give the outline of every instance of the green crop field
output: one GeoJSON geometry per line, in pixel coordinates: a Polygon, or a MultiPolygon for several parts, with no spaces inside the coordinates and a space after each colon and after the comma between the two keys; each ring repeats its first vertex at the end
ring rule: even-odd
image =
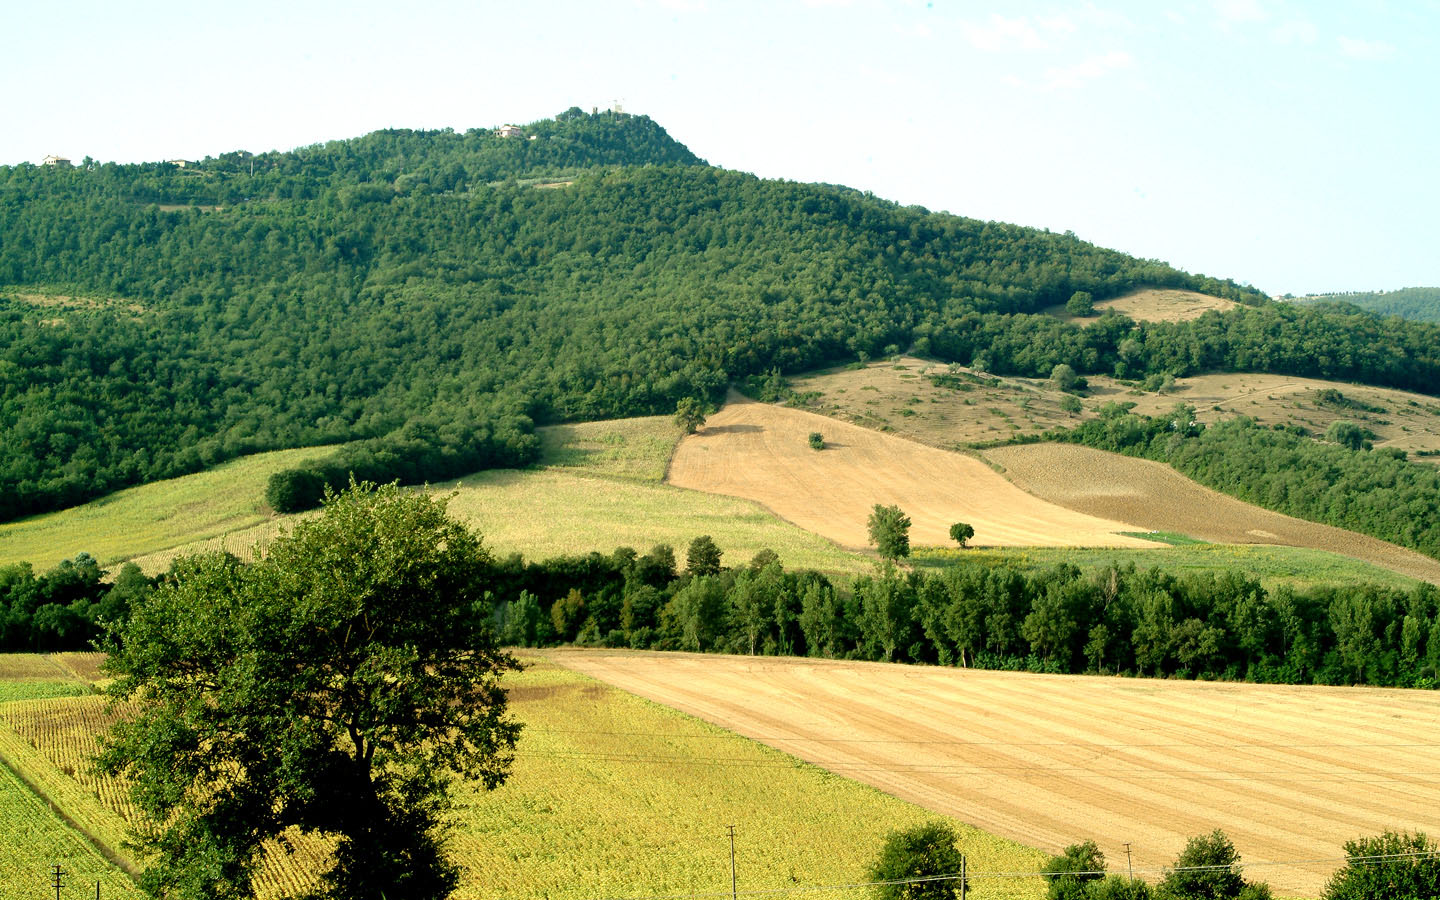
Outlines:
{"type": "Polygon", "coordinates": [[[253,455],[192,475],[131,488],[74,508],[0,524],[0,565],[28,560],[37,571],[45,571],[61,561],[84,551],[106,566],[129,558],[211,538],[255,525],[270,518],[262,506],[265,485],[271,474],[325,455],[331,448],[319,447],[253,455]]]}
{"type": "Polygon", "coordinates": [[[65,896],[91,896],[98,880],[104,898],[139,898],[143,896],[129,877],[106,859],[78,832],[65,823],[45,802],[20,781],[8,767],[0,764],[0,900],[34,900],[53,895],[51,884],[52,866],[60,865],[64,873],[65,896]]]}
{"type": "Polygon", "coordinates": [[[1335,553],[1307,548],[1250,544],[1177,543],[1152,549],[1032,548],[992,549],[916,549],[910,561],[918,570],[934,570],[961,563],[977,563],[994,566],[1009,565],[1029,572],[1065,563],[1089,572],[1115,564],[1122,566],[1133,564],[1139,569],[1158,568],[1172,574],[1237,572],[1258,579],[1267,590],[1283,585],[1298,589],[1319,585],[1350,585],[1370,583],[1407,590],[1418,584],[1417,580],[1378,566],[1335,553]]]}
{"type": "MultiPolygon", "coordinates": [[[[888,830],[937,818],[934,814],[721,729],[551,663],[542,654],[528,653],[526,671],[507,677],[514,716],[525,724],[511,779],[495,792],[460,788],[450,849],[465,871],[458,898],[592,898],[717,891],[729,888],[728,824],[735,824],[738,877],[742,891],[810,887],[860,882],[888,830]]],[[[117,847],[133,809],[118,782],[88,774],[85,763],[107,718],[102,697],[89,696],[0,704],[0,804],[20,810],[5,821],[28,822],[22,803],[45,805],[11,773],[17,770],[101,843],[117,847]]],[[[985,872],[1034,872],[1045,857],[1039,852],[955,823],[972,869],[985,872]]],[[[322,860],[312,851],[296,861],[272,855],[261,877],[262,897],[304,886],[322,860]]],[[[1044,891],[1037,879],[979,879],[971,896],[1038,900],[1044,891]]],[[[60,823],[58,833],[93,853],[95,870],[123,880],[77,833],[60,823]]],[[[853,891],[817,891],[819,896],[854,896],[853,891]]],[[[0,878],[1,892],[24,872],[0,878]]]]}

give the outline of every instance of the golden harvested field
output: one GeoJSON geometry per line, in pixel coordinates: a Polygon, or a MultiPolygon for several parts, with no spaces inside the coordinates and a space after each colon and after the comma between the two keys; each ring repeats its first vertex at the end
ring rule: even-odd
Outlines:
{"type": "MultiPolygon", "coordinates": [[[[736,735],[531,655],[531,668],[509,681],[515,716],[525,724],[512,778],[496,792],[470,794],[464,799],[453,847],[467,869],[458,900],[627,897],[729,891],[728,824],[735,824],[739,890],[801,889],[860,881],[888,831],[940,817],[848,779],[839,778],[736,735]]],[[[955,823],[971,867],[986,872],[1034,872],[1044,860],[1039,852],[955,823]]],[[[1045,892],[1038,879],[976,879],[971,897],[1039,900],[1045,892]]],[[[807,897],[855,898],[853,891],[807,891],[807,897]]]]}
{"type": "MultiPolygon", "coordinates": [[[[1142,289],[1123,296],[1095,302],[1097,314],[1112,309],[1138,321],[1177,322],[1191,321],[1212,310],[1222,312],[1237,306],[1236,302],[1192,291],[1168,289],[1142,289]]],[[[1061,318],[1077,321],[1082,325],[1094,319],[1073,319],[1062,304],[1043,311],[1061,318]]]]}
{"type": "Polygon", "coordinates": [[[1116,872],[1125,870],[1124,842],[1132,842],[1136,872],[1154,880],[1191,836],[1222,827],[1256,876],[1281,893],[1315,897],[1332,871],[1343,864],[1342,842],[1387,829],[1440,831],[1440,745],[1433,740],[1440,699],[1435,692],[1364,688],[1301,687],[1009,673],[841,661],[565,650],[552,655],[562,664],[983,829],[1053,853],[1079,840],[1095,839],[1116,872]]]}
{"type": "Polygon", "coordinates": [[[1240,544],[1255,543],[1307,547],[1349,556],[1440,585],[1440,561],[1401,547],[1360,534],[1279,514],[1236,500],[1195,483],[1166,465],[1075,445],[1035,444],[994,448],[983,452],[985,457],[1003,466],[1009,479],[1032,494],[1078,512],[1134,522],[1143,529],[1179,533],[1211,542],[1240,544]]]}
{"type": "Polygon", "coordinates": [[[1149,542],[1118,533],[1139,528],[1116,520],[1076,513],[1024,493],[978,460],[798,410],[754,402],[734,395],[724,408],[709,418],[702,430],[682,440],[671,461],[668,482],[677,486],[755,500],[786,520],[847,547],[864,548],[870,543],[865,524],[874,504],[898,504],[912,520],[910,539],[913,545],[950,545],[949,525],[960,520],[974,526],[977,546],[1148,546],[1149,542]],[[811,450],[806,439],[811,431],[824,433],[826,450],[811,450]]]}

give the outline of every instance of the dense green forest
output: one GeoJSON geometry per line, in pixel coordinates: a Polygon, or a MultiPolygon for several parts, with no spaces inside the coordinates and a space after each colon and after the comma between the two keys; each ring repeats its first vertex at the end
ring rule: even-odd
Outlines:
{"type": "Polygon", "coordinates": [[[1434,391],[1440,383],[1440,325],[1385,322],[1350,308],[1275,306],[1251,289],[1105,250],[1064,235],[901,207],[851,189],[768,180],[708,167],[647,118],[572,110],[506,138],[488,131],[388,132],[281,153],[233,153],[185,165],[0,166],[0,402],[7,432],[0,449],[0,519],[69,506],[126,485],[185,474],[243,453],[324,443],[368,442],[335,456],[325,472],[297,473],[284,488],[302,505],[320,481],[353,468],[376,480],[442,478],[465,466],[520,465],[534,457],[534,423],[668,412],[684,397],[718,398],[731,381],[775,369],[790,373],[906,347],[1001,372],[1044,374],[1061,361],[1084,373],[1261,369],[1434,391]],[[1150,325],[1111,315],[1084,328],[1035,313],[1082,290],[1103,299],[1142,286],[1184,287],[1241,300],[1242,308],[1183,325],[1150,325]]]}
{"type": "Polygon", "coordinates": [[[1368,292],[1355,292],[1309,296],[1299,300],[1304,303],[1341,303],[1350,304],[1372,313],[1383,316],[1393,316],[1420,321],[1440,322],[1440,287],[1413,287],[1390,291],[1368,292]]]}
{"type": "Polygon", "coordinates": [[[1152,417],[1131,415],[1122,404],[1109,404],[1101,409],[1102,416],[1072,429],[1052,432],[1045,437],[1167,462],[1192,479],[1224,493],[1282,513],[1363,533],[1440,558],[1440,468],[1408,461],[1403,451],[1370,449],[1353,424],[1356,439],[1348,444],[1333,440],[1340,428],[1326,433],[1332,440],[1318,441],[1298,428],[1262,427],[1246,417],[1228,418],[1208,428],[1196,421],[1194,408],[1179,403],[1170,414],[1152,417]]]}

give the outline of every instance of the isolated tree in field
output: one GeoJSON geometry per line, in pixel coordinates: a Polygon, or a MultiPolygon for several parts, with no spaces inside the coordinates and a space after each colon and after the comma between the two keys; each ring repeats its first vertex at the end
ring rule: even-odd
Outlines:
{"type": "Polygon", "coordinates": [[[960,895],[963,858],[956,845],[957,836],[950,826],[940,821],[894,831],[889,834],[869,873],[872,882],[909,882],[876,885],[875,896],[879,900],[953,900],[960,895]],[[936,879],[912,882],[911,879],[936,879]]]}
{"type": "Polygon", "coordinates": [[[1388,900],[1392,898],[1407,898],[1440,897],[1440,848],[1423,833],[1398,833],[1388,831],[1378,836],[1347,842],[1344,847],[1348,862],[1331,877],[1322,894],[1322,900],[1388,900]]]}
{"type": "Polygon", "coordinates": [[[819,432],[813,432],[808,435],[809,446],[814,450],[823,450],[825,446],[823,434],[819,432]]]}
{"type": "Polygon", "coordinates": [[[141,880],[150,895],[188,900],[250,898],[263,842],[293,827],[335,838],[333,866],[322,874],[317,895],[335,900],[448,897],[458,883],[458,868],[443,856],[443,821],[455,778],[474,779],[490,790],[506,779],[520,726],[508,719],[500,675],[520,667],[514,658],[498,650],[486,622],[491,563],[477,536],[446,514],[444,501],[394,487],[354,486],[327,498],[322,514],[274,540],[263,560],[249,566],[221,553],[180,559],[170,580],[137,604],[113,634],[106,671],[116,678],[108,692],[117,701],[140,700],[138,715],[117,724],[104,740],[98,769],[131,780],[134,800],[147,817],[139,838],[156,856],[141,880]]]}
{"type": "Polygon", "coordinates": [[[957,522],[951,525],[949,532],[949,536],[958,543],[960,547],[964,548],[968,540],[974,536],[974,527],[966,523],[957,522]]]}
{"type": "Polygon", "coordinates": [[[1072,366],[1064,363],[1054,365],[1049,379],[1052,387],[1063,392],[1071,392],[1082,388],[1082,382],[1072,366]]]}
{"type": "Polygon", "coordinates": [[[721,566],[722,552],[709,535],[702,535],[692,540],[687,551],[687,572],[693,576],[701,576],[719,574],[721,566]]]}
{"type": "Polygon", "coordinates": [[[675,418],[676,424],[687,434],[694,434],[699,428],[704,426],[706,420],[703,403],[699,399],[692,397],[683,397],[677,403],[675,418]]]}
{"type": "Polygon", "coordinates": [[[867,522],[869,538],[883,558],[894,560],[910,555],[908,532],[912,522],[897,505],[885,506],[875,504],[867,522]]]}
{"type": "Polygon", "coordinates": [[[1372,445],[1370,439],[1374,436],[1372,432],[1354,422],[1341,420],[1332,423],[1326,431],[1325,439],[1330,442],[1339,444],[1351,450],[1371,449],[1372,445]]]}
{"type": "Polygon", "coordinates": [[[1095,309],[1093,297],[1088,291],[1075,291],[1066,302],[1066,310],[1070,315],[1078,317],[1089,317],[1095,315],[1095,309]]]}

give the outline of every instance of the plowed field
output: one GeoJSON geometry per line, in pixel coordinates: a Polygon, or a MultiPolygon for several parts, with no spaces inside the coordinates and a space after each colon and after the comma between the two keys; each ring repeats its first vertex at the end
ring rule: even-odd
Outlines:
{"type": "Polygon", "coordinates": [[[867,519],[875,504],[899,505],[912,520],[910,539],[913,545],[949,545],[949,525],[958,521],[974,525],[976,546],[1084,546],[1137,547],[1154,544],[1118,533],[1141,529],[1120,521],[1075,512],[1025,493],[978,460],[809,413],[750,401],[735,395],[699,432],[680,441],[671,462],[667,481],[678,486],[758,501],[786,520],[850,548],[868,546],[867,519]],[[811,431],[824,434],[825,450],[811,450],[806,440],[811,431]]]}
{"type": "Polygon", "coordinates": [[[1300,687],[1025,674],[835,661],[597,651],[562,651],[553,660],[1004,837],[1053,852],[1075,841],[1095,839],[1115,870],[1125,870],[1124,842],[1132,842],[1135,872],[1154,879],[1194,834],[1224,828],[1254,876],[1282,893],[1316,896],[1331,873],[1343,864],[1343,841],[1391,828],[1440,832],[1440,745],[1434,741],[1440,696],[1432,692],[1360,688],[1300,687]]]}
{"type": "Polygon", "coordinates": [[[1216,543],[1255,543],[1305,547],[1343,554],[1440,585],[1440,561],[1392,544],[1354,532],[1290,517],[1242,502],[1199,485],[1164,464],[1073,445],[1037,444],[995,448],[984,452],[986,457],[1004,466],[1010,480],[1036,496],[1078,512],[1133,522],[1146,530],[1177,532],[1216,543]]]}

